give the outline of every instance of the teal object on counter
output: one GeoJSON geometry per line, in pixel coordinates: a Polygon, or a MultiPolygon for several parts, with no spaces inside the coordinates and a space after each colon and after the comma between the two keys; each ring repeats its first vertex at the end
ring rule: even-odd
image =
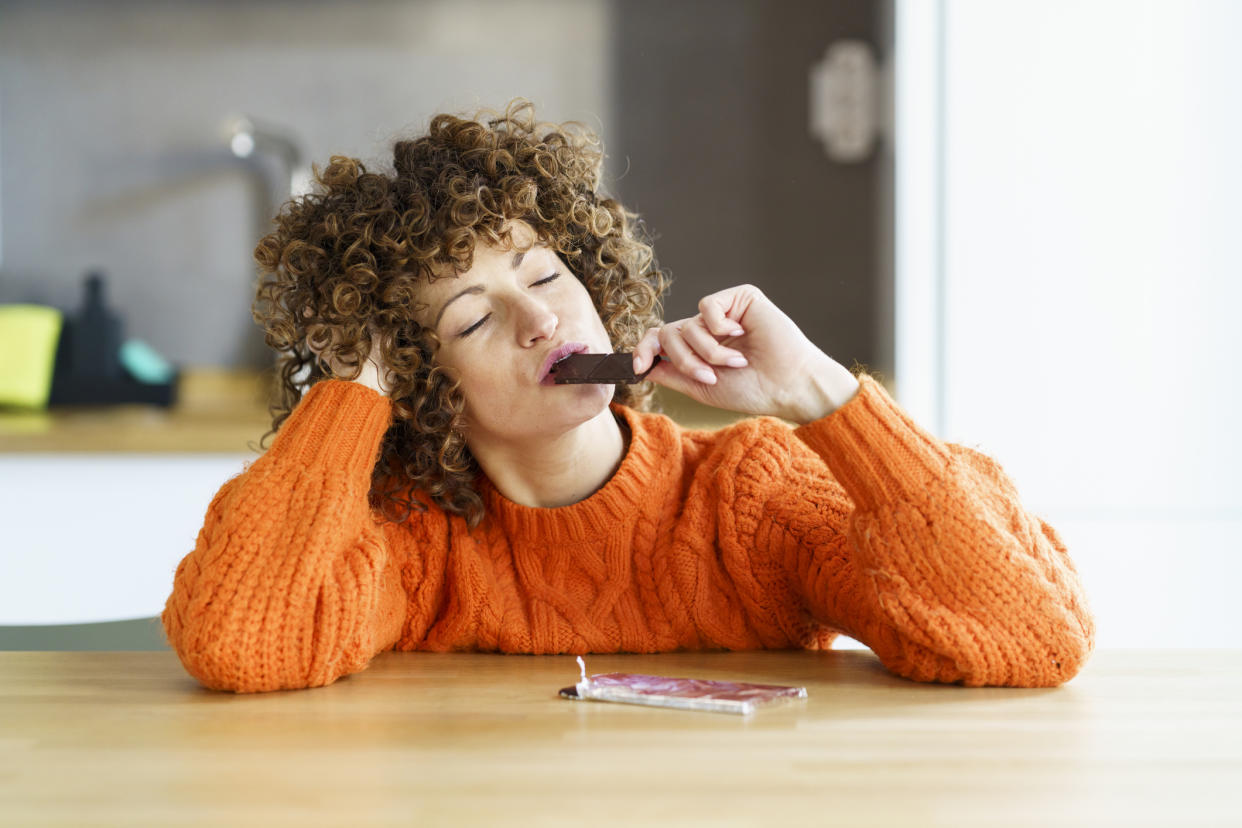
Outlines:
{"type": "Polygon", "coordinates": [[[124,342],[119,349],[120,361],[128,372],[138,381],[149,384],[166,384],[172,381],[175,375],[174,367],[149,345],[141,340],[131,339],[124,342]]]}

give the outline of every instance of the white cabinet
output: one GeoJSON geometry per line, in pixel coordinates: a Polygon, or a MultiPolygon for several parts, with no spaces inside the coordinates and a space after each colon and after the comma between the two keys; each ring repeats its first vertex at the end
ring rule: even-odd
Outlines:
{"type": "Polygon", "coordinates": [[[177,563],[193,548],[212,497],[226,480],[240,473],[255,454],[153,455],[67,454],[12,454],[0,457],[0,521],[4,525],[3,548],[0,552],[0,626],[68,624],[114,621],[160,615],[171,591],[177,563]]]}

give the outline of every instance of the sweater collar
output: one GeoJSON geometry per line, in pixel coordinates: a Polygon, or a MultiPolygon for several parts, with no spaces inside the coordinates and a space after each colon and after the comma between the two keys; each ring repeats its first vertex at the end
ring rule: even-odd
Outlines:
{"type": "Polygon", "coordinates": [[[630,523],[653,503],[657,503],[676,464],[670,461],[677,456],[678,436],[676,424],[666,415],[640,412],[614,401],[609,404],[614,414],[628,425],[631,437],[626,453],[615,473],[601,488],[582,501],[564,506],[546,508],[526,506],[510,500],[498,491],[484,473],[479,476],[479,487],[489,519],[503,526],[509,536],[542,541],[570,541],[583,540],[607,534],[618,525],[630,523]]]}

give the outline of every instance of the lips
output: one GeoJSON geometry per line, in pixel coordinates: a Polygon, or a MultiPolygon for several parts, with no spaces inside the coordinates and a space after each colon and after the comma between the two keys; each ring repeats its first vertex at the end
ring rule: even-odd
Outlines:
{"type": "Polygon", "coordinates": [[[551,384],[549,374],[552,367],[559,360],[571,354],[584,352],[589,350],[589,346],[581,342],[566,342],[551,351],[545,359],[539,377],[539,384],[551,384]]]}

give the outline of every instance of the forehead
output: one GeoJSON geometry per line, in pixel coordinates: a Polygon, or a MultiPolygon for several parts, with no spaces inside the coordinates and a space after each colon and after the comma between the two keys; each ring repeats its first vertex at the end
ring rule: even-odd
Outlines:
{"type": "Polygon", "coordinates": [[[505,224],[511,234],[509,240],[498,244],[480,236],[475,244],[471,268],[459,275],[451,264],[440,264],[433,267],[433,275],[428,280],[423,292],[428,301],[433,303],[449,296],[466,285],[477,281],[484,271],[501,268],[508,273],[515,252],[529,250],[538,244],[536,232],[525,222],[517,220],[505,224]]]}
{"type": "Polygon", "coordinates": [[[415,316],[425,325],[431,325],[444,303],[468,286],[476,285],[486,280],[486,273],[498,272],[509,273],[512,269],[513,257],[518,251],[531,250],[538,245],[537,235],[532,227],[524,221],[514,220],[505,224],[511,235],[507,241],[497,244],[486,238],[478,238],[475,245],[470,269],[458,274],[451,264],[442,264],[432,267],[432,274],[424,283],[420,291],[420,306],[415,316]]]}

